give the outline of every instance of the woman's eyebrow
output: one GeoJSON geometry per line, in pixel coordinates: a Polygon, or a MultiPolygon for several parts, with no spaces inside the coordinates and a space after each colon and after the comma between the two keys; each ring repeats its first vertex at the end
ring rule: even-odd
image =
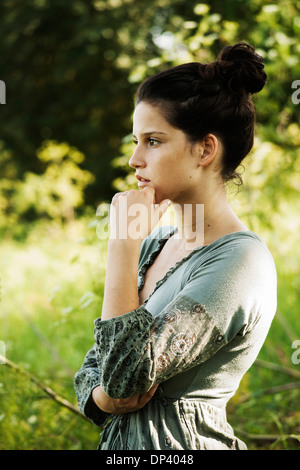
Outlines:
{"type": "MultiPolygon", "coordinates": [[[[168,133],[164,132],[158,131],[153,130],[153,131],[146,132],[141,134],[143,136],[149,136],[153,134],[162,134],[166,135],[168,133]]],[[[133,133],[133,137],[135,137],[134,135],[133,133]]]]}

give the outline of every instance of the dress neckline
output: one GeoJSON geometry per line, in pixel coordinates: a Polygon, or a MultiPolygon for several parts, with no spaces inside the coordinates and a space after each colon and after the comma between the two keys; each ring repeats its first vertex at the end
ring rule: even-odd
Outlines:
{"type": "MultiPolygon", "coordinates": [[[[144,276],[148,269],[153,263],[162,250],[167,241],[176,233],[178,229],[177,227],[173,227],[170,232],[168,232],[165,236],[158,240],[158,245],[156,249],[151,253],[148,259],[142,266],[139,272],[142,279],[141,283],[138,290],[139,292],[144,286],[145,280],[144,276]]],[[[156,291],[176,270],[196,252],[200,251],[202,249],[206,246],[199,246],[192,249],[190,253],[174,264],[165,274],[161,279],[157,281],[153,291],[152,292],[142,305],[146,305],[149,300],[156,291]]]]}
{"type": "MultiPolygon", "coordinates": [[[[196,247],[187,255],[177,262],[169,269],[161,279],[157,281],[153,291],[152,292],[142,305],[146,305],[150,299],[161,285],[184,263],[190,259],[194,254],[206,248],[211,247],[215,244],[223,239],[230,237],[234,235],[248,234],[260,240],[261,240],[259,236],[250,230],[243,230],[241,231],[232,232],[221,237],[215,240],[211,244],[196,247]]],[[[141,278],[141,282],[138,288],[138,292],[144,287],[145,281],[145,274],[150,266],[152,265],[159,254],[162,250],[165,244],[177,231],[179,227],[173,226],[170,229],[163,237],[158,239],[157,248],[151,253],[146,261],[139,270],[139,275],[141,278]]]]}

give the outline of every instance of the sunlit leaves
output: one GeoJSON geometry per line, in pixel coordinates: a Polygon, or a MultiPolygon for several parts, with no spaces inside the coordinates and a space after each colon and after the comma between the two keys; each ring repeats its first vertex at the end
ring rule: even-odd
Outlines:
{"type": "Polygon", "coordinates": [[[15,182],[14,187],[14,192],[12,200],[12,208],[17,216],[25,213],[29,210],[33,210],[38,216],[46,216],[52,219],[63,220],[70,220],[74,219],[74,210],[79,207],[84,203],[83,193],[86,186],[94,180],[93,175],[89,172],[80,168],[78,164],[84,160],[84,155],[75,148],[71,147],[66,143],[58,143],[54,141],[43,142],[43,146],[37,152],[39,159],[46,164],[45,171],[41,174],[37,174],[30,172],[25,173],[24,180],[15,182]]]}

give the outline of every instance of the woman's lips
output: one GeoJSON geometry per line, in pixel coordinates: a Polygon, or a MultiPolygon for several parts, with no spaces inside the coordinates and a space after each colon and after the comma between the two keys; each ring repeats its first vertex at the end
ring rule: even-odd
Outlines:
{"type": "Polygon", "coordinates": [[[136,175],[136,177],[138,180],[138,187],[140,188],[144,188],[149,182],[150,184],[150,180],[145,179],[138,175],[136,175]]]}
{"type": "Polygon", "coordinates": [[[147,186],[148,182],[149,183],[151,182],[148,180],[140,180],[138,183],[138,187],[141,188],[145,188],[143,187],[147,186]]]}

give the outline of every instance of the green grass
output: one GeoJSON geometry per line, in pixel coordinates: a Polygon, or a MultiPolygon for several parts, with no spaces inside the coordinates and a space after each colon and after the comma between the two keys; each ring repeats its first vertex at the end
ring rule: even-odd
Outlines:
{"type": "MultiPolygon", "coordinates": [[[[100,241],[96,236],[95,227],[88,227],[89,219],[82,219],[65,228],[51,224],[36,225],[25,240],[14,241],[10,238],[2,240],[0,254],[1,299],[1,323],[0,340],[5,341],[7,357],[37,378],[71,403],[77,406],[73,383],[74,374],[81,365],[85,354],[93,342],[93,320],[100,316],[106,264],[106,241],[100,241]]],[[[70,450],[95,449],[98,443],[100,429],[56,402],[27,377],[4,365],[0,365],[0,449],[70,450]]],[[[258,395],[263,390],[300,380],[282,372],[275,372],[260,365],[254,365],[242,380],[239,391],[228,405],[228,419],[238,435],[247,443],[249,449],[290,449],[299,448],[299,441],[284,437],[290,435],[300,435],[300,388],[258,395]],[[279,437],[271,440],[265,439],[270,434],[279,437]],[[264,435],[265,440],[256,437],[264,435]]],[[[300,366],[292,363],[292,340],[300,338],[300,327],[298,319],[299,291],[295,269],[287,264],[282,264],[279,252],[278,265],[279,282],[278,299],[278,314],[258,359],[282,365],[300,374],[300,366]]]]}

